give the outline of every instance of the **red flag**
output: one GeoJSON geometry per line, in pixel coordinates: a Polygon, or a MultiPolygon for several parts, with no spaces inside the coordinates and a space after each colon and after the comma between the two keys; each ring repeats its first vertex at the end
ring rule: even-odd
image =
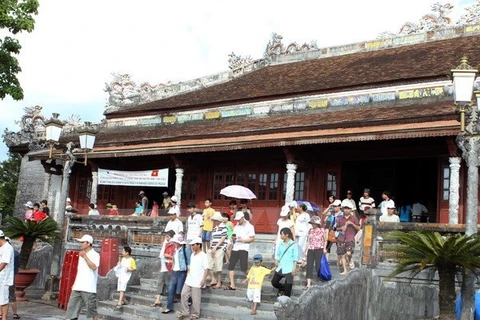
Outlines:
{"type": "Polygon", "coordinates": [[[153,170],[151,174],[151,176],[158,177],[158,170],[153,170]]]}

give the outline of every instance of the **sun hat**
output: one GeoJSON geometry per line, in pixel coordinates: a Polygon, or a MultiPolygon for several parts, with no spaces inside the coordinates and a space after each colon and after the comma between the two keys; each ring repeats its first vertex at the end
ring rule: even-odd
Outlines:
{"type": "Polygon", "coordinates": [[[263,260],[263,258],[261,254],[256,254],[253,256],[253,260],[255,261],[259,261],[263,260]]]}
{"type": "Polygon", "coordinates": [[[390,200],[388,200],[386,206],[387,209],[395,209],[396,207],[394,201],[390,200]]]}
{"type": "Polygon", "coordinates": [[[347,208],[352,209],[352,205],[350,201],[346,200],[345,200],[343,201],[342,201],[341,205],[343,208],[347,208]]]}
{"type": "Polygon", "coordinates": [[[5,240],[10,243],[11,241],[11,239],[9,237],[5,237],[5,240]]]}
{"type": "Polygon", "coordinates": [[[342,205],[342,201],[338,199],[333,202],[333,206],[341,206],[342,205]]]}
{"type": "Polygon", "coordinates": [[[93,244],[93,237],[90,235],[83,235],[82,238],[79,239],[75,239],[79,242],[87,242],[91,244],[93,244]]]}
{"type": "Polygon", "coordinates": [[[28,201],[23,205],[29,208],[33,208],[33,206],[34,206],[32,201],[28,201]]]}
{"type": "Polygon", "coordinates": [[[296,201],[292,201],[288,203],[288,207],[291,208],[297,208],[298,205],[296,201]]]}
{"type": "Polygon", "coordinates": [[[169,194],[168,193],[168,191],[167,193],[166,191],[161,194],[164,195],[164,196],[169,194]]]}
{"type": "Polygon", "coordinates": [[[190,241],[189,245],[190,243],[190,245],[197,244],[202,244],[202,240],[200,236],[199,238],[198,236],[194,238],[190,241]]]}
{"type": "Polygon", "coordinates": [[[3,231],[1,229],[0,231],[0,237],[5,237],[5,235],[3,231]]]}
{"type": "Polygon", "coordinates": [[[70,198],[68,196],[66,199],[66,202],[72,202],[70,198]]]}
{"type": "Polygon", "coordinates": [[[288,215],[290,211],[288,206],[283,206],[281,210],[280,215],[282,217],[284,217],[288,215]]]}
{"type": "Polygon", "coordinates": [[[310,224],[314,224],[321,225],[321,222],[320,217],[316,216],[312,216],[309,222],[310,224]]]}
{"type": "Polygon", "coordinates": [[[234,221],[235,220],[238,220],[236,221],[240,220],[245,217],[244,212],[242,211],[237,211],[235,217],[234,221]]]}
{"type": "Polygon", "coordinates": [[[223,218],[220,212],[216,211],[212,217],[211,218],[212,221],[223,221],[223,218]]]}
{"type": "Polygon", "coordinates": [[[172,196],[170,200],[171,200],[171,201],[176,203],[178,200],[176,196],[172,196]]]}
{"type": "Polygon", "coordinates": [[[107,203],[106,206],[108,208],[112,208],[113,207],[111,203],[107,203]]]}
{"type": "Polygon", "coordinates": [[[173,238],[170,239],[170,242],[174,242],[180,244],[186,244],[186,242],[184,240],[183,236],[179,234],[175,234],[173,238]]]}
{"type": "Polygon", "coordinates": [[[118,209],[117,205],[112,205],[112,209],[117,210],[118,210],[118,209]]]}
{"type": "Polygon", "coordinates": [[[140,191],[139,194],[140,195],[145,194],[145,192],[144,191],[140,191]]]}

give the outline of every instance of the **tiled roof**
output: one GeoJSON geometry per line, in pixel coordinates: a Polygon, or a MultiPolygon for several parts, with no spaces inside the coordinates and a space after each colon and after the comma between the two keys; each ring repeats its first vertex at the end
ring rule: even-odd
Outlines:
{"type": "Polygon", "coordinates": [[[161,113],[177,110],[188,110],[213,107],[272,99],[366,88],[371,88],[430,80],[445,79],[450,69],[456,66],[463,55],[467,55],[470,60],[470,64],[474,66],[480,64],[480,35],[473,35],[444,40],[427,42],[414,45],[396,47],[375,51],[366,51],[358,53],[277,65],[268,66],[234,79],[228,82],[188,93],[124,109],[108,114],[107,118],[123,117],[128,114],[132,116],[161,113]]]}
{"type": "MultiPolygon", "coordinates": [[[[283,134],[283,137],[295,136],[294,132],[299,133],[320,130],[327,130],[334,135],[359,132],[371,130],[364,128],[386,126],[384,130],[389,130],[391,125],[423,123],[454,120],[457,124],[452,100],[442,101],[438,99],[417,99],[409,102],[371,106],[358,107],[354,109],[344,109],[316,110],[300,112],[281,113],[274,115],[253,117],[195,121],[179,124],[138,127],[105,127],[98,133],[95,146],[95,150],[112,147],[135,146],[139,148],[146,144],[164,143],[177,143],[184,140],[190,142],[197,140],[235,137],[238,141],[249,140],[245,137],[256,136],[258,141],[270,134],[283,134]]],[[[427,130],[429,126],[417,129],[427,130]]]]}

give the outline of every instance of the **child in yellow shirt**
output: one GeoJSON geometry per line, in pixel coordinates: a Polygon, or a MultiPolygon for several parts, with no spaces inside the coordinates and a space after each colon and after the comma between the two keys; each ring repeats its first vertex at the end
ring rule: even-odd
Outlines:
{"type": "Polygon", "coordinates": [[[129,281],[132,274],[132,272],[136,270],[136,265],[135,261],[131,255],[131,247],[125,246],[122,253],[122,259],[118,263],[115,269],[116,276],[118,276],[117,289],[120,293],[118,303],[116,309],[121,310],[123,305],[128,304],[125,297],[125,293],[128,281],[129,281]]]}
{"type": "Polygon", "coordinates": [[[261,301],[261,291],[263,283],[264,277],[269,274],[277,268],[275,267],[269,269],[261,265],[263,258],[261,254],[256,254],[253,258],[254,262],[254,266],[251,267],[247,275],[247,277],[242,283],[244,284],[248,282],[247,294],[247,298],[251,303],[253,300],[253,305],[250,314],[253,315],[257,314],[257,306],[261,301]]]}

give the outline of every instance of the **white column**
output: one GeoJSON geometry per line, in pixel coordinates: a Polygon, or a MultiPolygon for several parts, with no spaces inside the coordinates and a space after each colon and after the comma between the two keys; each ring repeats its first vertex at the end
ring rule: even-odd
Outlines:
{"type": "Polygon", "coordinates": [[[469,147],[467,150],[467,155],[466,159],[467,167],[467,184],[466,219],[466,227],[465,234],[469,236],[477,233],[478,213],[478,170],[480,138],[475,136],[473,137],[468,137],[468,143],[469,147]]]}
{"type": "Polygon", "coordinates": [[[288,203],[294,200],[295,184],[295,177],[297,166],[296,164],[290,164],[290,163],[286,165],[287,171],[287,177],[286,192],[286,196],[285,200],[287,204],[288,203]]]}
{"type": "Polygon", "coordinates": [[[96,171],[92,171],[92,182],[90,198],[90,203],[96,204],[97,200],[98,179],[98,172],[96,171]]]}
{"type": "Polygon", "coordinates": [[[178,200],[177,204],[180,205],[181,201],[182,186],[183,182],[184,169],[180,168],[176,168],[176,174],[175,189],[174,193],[178,200]]]}
{"type": "Polygon", "coordinates": [[[459,180],[459,176],[461,157],[449,157],[450,167],[450,175],[449,198],[449,224],[458,224],[459,216],[459,180]]]}
{"type": "Polygon", "coordinates": [[[40,200],[46,200],[48,199],[50,183],[51,175],[51,173],[49,173],[45,172],[44,177],[44,182],[42,194],[41,198],[43,198],[40,200]]]}

